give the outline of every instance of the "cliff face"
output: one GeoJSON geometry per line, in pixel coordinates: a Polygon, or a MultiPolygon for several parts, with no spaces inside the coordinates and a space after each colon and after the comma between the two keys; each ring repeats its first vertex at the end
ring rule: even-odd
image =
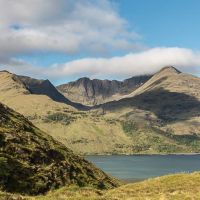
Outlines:
{"type": "Polygon", "coordinates": [[[89,162],[74,154],[73,152],[63,145],[56,141],[51,137],[34,126],[34,125],[21,115],[15,112],[4,105],[0,104],[0,187],[3,191],[34,195],[44,193],[52,189],[67,185],[73,184],[79,186],[90,186],[101,189],[112,188],[118,185],[118,182],[108,176],[89,162]]]}
{"type": "Polygon", "coordinates": [[[112,81],[108,80],[104,80],[94,79],[92,80],[88,78],[81,78],[76,81],[61,85],[56,88],[64,95],[64,96],[72,101],[78,102],[87,105],[94,105],[121,98],[119,97],[123,95],[133,91],[147,81],[152,76],[138,76],[136,77],[132,77],[132,78],[121,81],[112,80],[112,81]]]}

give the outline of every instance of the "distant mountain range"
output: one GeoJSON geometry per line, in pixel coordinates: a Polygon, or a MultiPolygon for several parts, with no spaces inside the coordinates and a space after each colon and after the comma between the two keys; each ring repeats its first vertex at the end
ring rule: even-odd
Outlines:
{"type": "Polygon", "coordinates": [[[55,87],[47,80],[39,80],[28,77],[18,76],[5,71],[0,72],[0,102],[4,103],[29,118],[37,126],[48,133],[55,138],[78,153],[85,154],[122,154],[145,153],[181,153],[200,152],[200,78],[187,74],[183,73],[171,66],[162,69],[153,75],[148,75],[130,78],[123,81],[113,81],[82,78],[74,82],[55,87]]]}
{"type": "Polygon", "coordinates": [[[118,99],[120,99],[122,95],[128,94],[133,91],[135,90],[152,77],[149,75],[145,75],[143,76],[138,76],[127,79],[123,81],[112,80],[112,81],[108,80],[104,80],[94,79],[92,80],[86,77],[82,78],[81,78],[76,81],[65,84],[64,84],[57,86],[57,88],[64,96],[72,101],[87,105],[91,105],[90,106],[99,104],[118,99]]]}

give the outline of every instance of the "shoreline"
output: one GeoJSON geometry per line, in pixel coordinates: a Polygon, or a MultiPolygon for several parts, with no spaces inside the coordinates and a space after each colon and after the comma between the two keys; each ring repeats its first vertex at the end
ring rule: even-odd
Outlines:
{"type": "Polygon", "coordinates": [[[182,155],[186,156],[199,155],[200,155],[200,153],[168,153],[166,154],[162,153],[164,154],[160,154],[154,153],[156,154],[91,154],[79,155],[83,157],[92,156],[170,156],[168,155],[175,156],[182,155]]]}

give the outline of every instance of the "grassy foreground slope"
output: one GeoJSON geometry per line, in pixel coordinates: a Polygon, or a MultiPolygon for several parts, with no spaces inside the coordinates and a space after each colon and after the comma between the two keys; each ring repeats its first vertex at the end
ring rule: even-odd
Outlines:
{"type": "Polygon", "coordinates": [[[105,195],[105,199],[120,200],[126,199],[147,200],[177,200],[196,199],[196,200],[200,199],[200,183],[199,181],[200,177],[200,173],[193,173],[191,174],[183,174],[171,175],[148,180],[140,183],[125,185],[119,188],[110,191],[105,195]]]}
{"type": "Polygon", "coordinates": [[[78,156],[65,146],[53,139],[53,138],[36,127],[29,121],[21,115],[10,109],[2,104],[0,104],[0,187],[3,191],[34,195],[46,193],[48,191],[68,185],[75,185],[80,187],[89,186],[96,188],[104,189],[116,187],[119,183],[114,179],[108,176],[89,162],[78,156]]]}
{"type": "Polygon", "coordinates": [[[106,191],[102,191],[89,188],[65,187],[55,191],[49,193],[45,196],[31,197],[20,197],[17,195],[2,193],[0,193],[0,199],[8,198],[12,199],[18,199],[16,198],[27,200],[192,200],[200,200],[200,173],[196,172],[191,174],[184,174],[170,175],[156,178],[137,183],[124,185],[118,188],[106,191]]]}

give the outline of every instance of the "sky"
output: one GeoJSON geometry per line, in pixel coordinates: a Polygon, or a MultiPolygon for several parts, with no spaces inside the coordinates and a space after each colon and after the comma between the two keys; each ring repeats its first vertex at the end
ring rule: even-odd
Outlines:
{"type": "Polygon", "coordinates": [[[121,80],[133,76],[153,73],[165,66],[172,65],[182,71],[200,76],[200,48],[199,44],[200,28],[200,0],[85,0],[0,0],[0,70],[7,70],[14,73],[31,76],[36,78],[49,79],[56,85],[77,79],[84,76],[92,78],[109,79],[116,79],[121,80]]]}

